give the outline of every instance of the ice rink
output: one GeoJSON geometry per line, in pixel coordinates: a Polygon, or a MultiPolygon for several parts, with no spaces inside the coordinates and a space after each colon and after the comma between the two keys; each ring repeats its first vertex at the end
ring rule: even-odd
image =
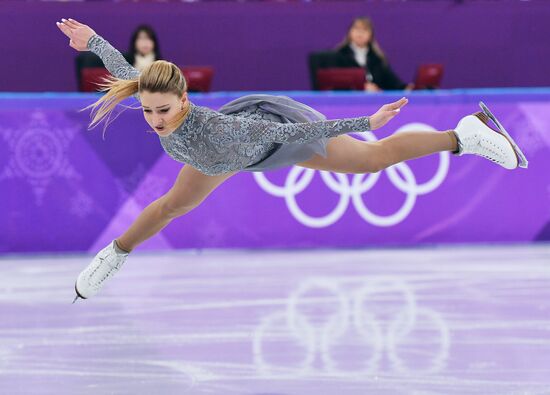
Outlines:
{"type": "Polygon", "coordinates": [[[0,394],[233,394],[258,395],[355,394],[550,394],[550,244],[532,245],[401,249],[274,251],[216,251],[169,253],[133,253],[121,272],[94,298],[73,303],[75,277],[91,259],[91,255],[5,256],[0,259],[0,394]]]}

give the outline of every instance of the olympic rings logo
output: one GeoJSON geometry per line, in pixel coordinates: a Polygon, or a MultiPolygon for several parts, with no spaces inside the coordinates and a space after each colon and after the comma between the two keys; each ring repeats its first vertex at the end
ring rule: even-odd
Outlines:
{"type": "Polygon", "coordinates": [[[415,294],[407,284],[396,278],[383,276],[361,281],[355,289],[341,283],[358,280],[339,280],[332,278],[314,278],[305,280],[288,297],[285,310],[263,317],[254,333],[253,346],[254,361],[259,373],[265,376],[293,377],[306,375],[320,371],[333,375],[347,377],[389,370],[410,375],[432,374],[444,369],[449,355],[450,345],[450,329],[440,314],[428,308],[418,306],[415,294]],[[310,297],[317,291],[321,291],[330,298],[310,297]],[[281,356],[291,355],[295,358],[291,361],[281,361],[281,356]],[[308,310],[314,304],[321,308],[321,313],[308,310]],[[270,343],[276,347],[269,348],[270,343]]]}
{"type": "MultiPolygon", "coordinates": [[[[253,173],[255,180],[264,191],[274,196],[284,198],[287,206],[294,218],[304,225],[313,228],[320,228],[329,226],[335,223],[343,216],[351,201],[357,212],[366,222],[379,227],[387,227],[396,225],[403,221],[412,211],[418,196],[430,193],[439,187],[445,179],[449,169],[450,157],[448,152],[439,152],[439,164],[434,176],[424,183],[418,184],[415,176],[410,167],[403,162],[390,167],[384,170],[392,184],[400,191],[406,194],[406,198],[403,204],[395,213],[386,216],[376,214],[367,207],[361,196],[372,189],[379,179],[382,172],[366,174],[355,174],[350,181],[346,174],[334,173],[335,178],[327,171],[320,171],[321,178],[330,190],[341,196],[335,208],[328,215],[316,217],[306,214],[298,204],[295,198],[309,186],[315,174],[316,170],[293,166],[290,171],[282,187],[271,183],[263,173],[257,172],[253,173]]],[[[432,126],[421,123],[410,123],[399,128],[396,133],[407,131],[421,130],[434,131],[432,126]]],[[[376,137],[370,132],[354,133],[366,141],[377,141],[376,137]]]]}

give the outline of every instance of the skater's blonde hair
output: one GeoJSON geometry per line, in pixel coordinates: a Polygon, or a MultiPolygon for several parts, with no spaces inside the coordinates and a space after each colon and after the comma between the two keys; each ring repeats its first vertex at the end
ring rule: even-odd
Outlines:
{"type": "Polygon", "coordinates": [[[384,53],[375,37],[375,32],[373,23],[371,19],[367,17],[356,17],[349,26],[348,31],[345,37],[342,41],[337,47],[339,49],[344,47],[350,44],[351,40],[350,36],[352,28],[357,24],[360,25],[371,33],[371,37],[370,42],[366,45],[372,50],[380,57],[384,64],[387,64],[387,59],[384,53]]]}
{"type": "MultiPolygon", "coordinates": [[[[174,64],[170,62],[162,60],[158,60],[143,69],[138,78],[127,80],[120,79],[112,76],[104,77],[103,82],[98,84],[100,91],[106,91],[107,93],[94,103],[81,110],[81,111],[92,108],[91,115],[92,120],[87,129],[92,129],[105,119],[107,120],[104,130],[113,121],[110,116],[116,106],[127,98],[138,93],[140,94],[145,91],[152,93],[174,93],[180,100],[187,91],[187,83],[180,69],[174,64]]],[[[172,119],[167,124],[167,128],[175,128],[182,123],[188,111],[188,107],[182,110],[172,119]]]]}

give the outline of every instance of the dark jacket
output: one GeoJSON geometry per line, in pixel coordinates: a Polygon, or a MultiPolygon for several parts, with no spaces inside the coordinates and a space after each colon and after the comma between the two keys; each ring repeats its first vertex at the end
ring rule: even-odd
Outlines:
{"type": "MultiPolygon", "coordinates": [[[[383,90],[403,90],[406,86],[393,71],[387,63],[370,48],[368,49],[366,67],[368,79],[383,90]]],[[[345,45],[337,51],[340,55],[340,67],[361,67],[357,62],[352,48],[348,45],[345,45]]]]}

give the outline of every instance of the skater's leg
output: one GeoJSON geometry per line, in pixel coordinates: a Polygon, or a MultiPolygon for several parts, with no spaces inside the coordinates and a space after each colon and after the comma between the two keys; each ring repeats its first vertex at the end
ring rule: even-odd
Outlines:
{"type": "Polygon", "coordinates": [[[397,163],[443,151],[455,151],[457,147],[457,142],[454,132],[450,130],[445,132],[429,131],[422,131],[400,132],[375,142],[368,142],[356,139],[350,136],[344,135],[329,139],[327,147],[327,158],[317,155],[307,161],[297,164],[303,167],[345,173],[375,173],[397,163]]]}
{"type": "Polygon", "coordinates": [[[147,206],[132,224],[125,233],[115,240],[122,250],[129,252],[142,242],[156,234],[167,225],[175,218],[189,212],[200,204],[213,190],[234,173],[217,176],[207,176],[187,164],[181,170],[172,188],[164,195],[147,206]]]}
{"type": "Polygon", "coordinates": [[[171,220],[188,212],[199,205],[213,190],[234,173],[218,176],[206,176],[187,164],[180,172],[173,186],[169,192],[146,207],[125,233],[112,243],[100,251],[86,268],[79,275],[75,285],[76,297],[89,298],[95,295],[114,274],[118,272],[126,260],[128,253],[143,241],[154,235],[167,225],[171,220]]]}

